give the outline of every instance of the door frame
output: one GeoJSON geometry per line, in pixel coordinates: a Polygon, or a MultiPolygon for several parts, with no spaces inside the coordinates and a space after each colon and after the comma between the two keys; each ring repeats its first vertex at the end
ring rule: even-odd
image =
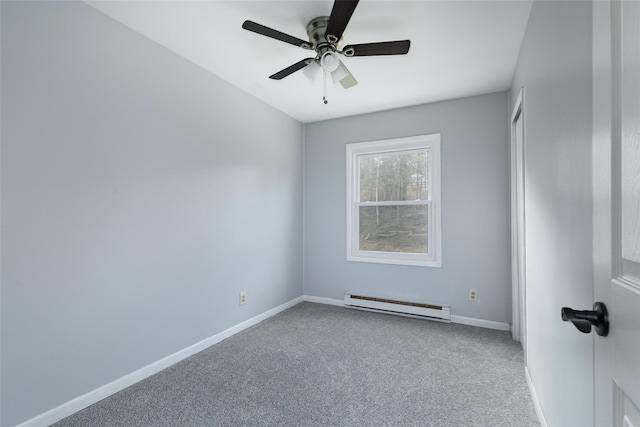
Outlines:
{"type": "Polygon", "coordinates": [[[511,192],[511,241],[512,283],[512,333],[514,340],[522,342],[525,358],[525,367],[527,362],[526,317],[526,280],[525,211],[525,178],[524,167],[525,151],[524,128],[525,124],[524,109],[524,88],[521,87],[512,112],[510,123],[511,139],[510,143],[511,163],[511,176],[510,180],[511,192]],[[521,119],[522,133],[521,143],[517,145],[517,132],[516,123],[521,119]],[[521,188],[518,188],[518,179],[520,175],[521,188]]]}

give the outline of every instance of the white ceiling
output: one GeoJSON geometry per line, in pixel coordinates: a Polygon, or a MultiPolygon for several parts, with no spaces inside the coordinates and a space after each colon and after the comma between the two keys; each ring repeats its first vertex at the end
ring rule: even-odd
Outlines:
{"type": "Polygon", "coordinates": [[[296,119],[304,123],[358,114],[506,90],[510,85],[524,32],[533,0],[487,1],[482,0],[360,1],[343,36],[344,44],[411,39],[411,47],[408,55],[342,58],[360,84],[346,91],[339,84],[328,88],[328,105],[322,103],[322,79],[313,84],[299,71],[279,81],[271,80],[268,76],[304,58],[313,56],[313,52],[241,29],[241,24],[247,19],[306,40],[306,24],[315,17],[330,14],[333,0],[309,1],[89,1],[89,4],[111,17],[296,119]]]}

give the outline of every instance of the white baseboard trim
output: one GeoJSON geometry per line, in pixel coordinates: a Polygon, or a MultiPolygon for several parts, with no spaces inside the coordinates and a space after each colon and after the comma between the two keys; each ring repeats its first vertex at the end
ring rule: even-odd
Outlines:
{"type": "Polygon", "coordinates": [[[292,300],[236,325],[155,362],[148,365],[118,379],[43,413],[20,424],[15,427],[35,427],[48,426],[69,416],[95,403],[169,367],[213,345],[269,318],[303,301],[304,297],[298,297],[292,300]]]}
{"type": "Polygon", "coordinates": [[[340,306],[344,306],[344,300],[327,298],[323,297],[318,297],[314,296],[304,295],[303,300],[308,302],[324,304],[331,305],[340,306]]]}
{"type": "Polygon", "coordinates": [[[541,427],[547,427],[546,419],[545,418],[539,401],[537,395],[535,388],[531,379],[530,374],[527,367],[525,367],[525,374],[527,382],[530,392],[531,396],[541,427]]]}
{"type": "Polygon", "coordinates": [[[461,324],[480,327],[504,331],[511,331],[511,325],[507,323],[472,318],[455,315],[451,315],[451,322],[461,324]]]}

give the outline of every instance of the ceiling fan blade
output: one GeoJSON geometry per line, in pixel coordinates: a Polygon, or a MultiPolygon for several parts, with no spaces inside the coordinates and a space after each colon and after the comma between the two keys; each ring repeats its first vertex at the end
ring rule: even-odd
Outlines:
{"type": "Polygon", "coordinates": [[[242,24],[242,28],[274,39],[278,40],[300,47],[307,49],[311,49],[311,45],[306,41],[284,33],[249,20],[247,20],[242,24]]]}
{"type": "Polygon", "coordinates": [[[268,77],[271,79],[280,80],[297,71],[307,66],[315,58],[306,58],[268,77]]]}
{"type": "Polygon", "coordinates": [[[344,89],[348,89],[358,84],[358,82],[347,68],[344,62],[340,61],[340,65],[343,70],[348,74],[340,80],[340,82],[344,89]]]}
{"type": "Polygon", "coordinates": [[[327,38],[331,43],[335,43],[340,40],[358,3],[358,0],[335,0],[325,32],[327,38]],[[330,37],[336,37],[333,41],[330,37]]]}
{"type": "Polygon", "coordinates": [[[364,56],[387,55],[400,55],[408,53],[410,46],[410,40],[403,40],[401,41],[395,41],[371,43],[349,45],[344,47],[343,52],[345,56],[364,56]]]}

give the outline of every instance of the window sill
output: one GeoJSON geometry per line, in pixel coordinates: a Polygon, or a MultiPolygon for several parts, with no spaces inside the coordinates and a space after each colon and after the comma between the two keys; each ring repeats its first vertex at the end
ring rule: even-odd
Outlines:
{"type": "Polygon", "coordinates": [[[410,266],[433,267],[440,268],[442,265],[440,260],[426,259],[393,258],[374,256],[365,256],[349,255],[347,257],[347,261],[354,262],[379,263],[380,264],[405,265],[410,266]]]}

